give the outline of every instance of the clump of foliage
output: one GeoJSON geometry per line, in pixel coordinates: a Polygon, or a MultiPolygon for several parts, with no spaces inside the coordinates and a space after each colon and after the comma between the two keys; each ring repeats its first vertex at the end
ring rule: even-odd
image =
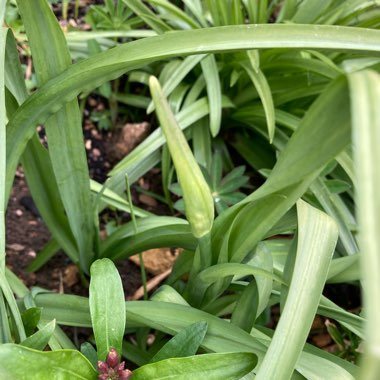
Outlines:
{"type": "MultiPolygon", "coordinates": [[[[380,89],[380,35],[377,3],[357,1],[274,1],[146,0],[125,0],[92,9],[88,15],[95,30],[86,36],[63,33],[47,1],[16,0],[30,46],[38,87],[31,95],[26,88],[12,30],[3,27],[0,40],[1,67],[0,84],[0,289],[0,375],[21,379],[50,379],[52,366],[63,379],[129,378],[130,373],[118,364],[121,355],[138,365],[131,379],[191,378],[230,379],[377,379],[380,373],[378,351],[380,340],[378,329],[380,274],[377,232],[380,228],[379,173],[380,116],[377,101],[380,89]],[[39,289],[28,290],[5,266],[4,215],[16,168],[21,162],[31,194],[53,238],[31,266],[37,269],[61,248],[90,280],[90,298],[54,293],[39,289]],[[90,179],[85,154],[77,96],[95,90],[110,98],[111,118],[117,116],[119,101],[155,112],[160,127],[110,171],[108,181],[102,185],[90,179]],[[170,246],[184,248],[168,280],[147,301],[125,301],[115,262],[147,249],[170,246]],[[164,192],[168,203],[173,185],[182,198],[185,218],[153,215],[131,205],[128,186],[157,164],[161,167],[164,192]],[[315,313],[340,323],[352,340],[364,340],[364,356],[358,364],[305,344],[315,313]],[[365,316],[349,313],[321,294],[325,285],[347,282],[363,286],[365,316]],[[100,240],[98,213],[107,205],[131,213],[133,221],[116,227],[105,240],[100,240]],[[71,342],[58,325],[91,327],[95,338],[79,348],[71,342]],[[126,74],[148,90],[142,96],[119,93],[119,88],[103,85],[126,74]],[[275,331],[262,326],[262,317],[273,304],[280,304],[281,316],[275,331]],[[248,173],[261,173],[263,185],[239,191],[248,182],[240,166],[243,161],[248,173]],[[39,124],[45,125],[49,148],[42,147],[34,128],[39,124]],[[147,335],[153,328],[156,342],[148,348],[147,335]],[[74,45],[74,41],[92,39],[98,44],[74,45]],[[124,333],[135,334],[135,345],[124,339],[124,333]],[[123,28],[119,19],[136,21],[123,28]],[[216,194],[224,196],[224,204],[216,202],[216,194]],[[137,38],[132,42],[110,38],[137,38]],[[149,31],[133,30],[143,24],[149,31]]],[[[339,334],[329,326],[335,340],[341,342],[339,334]]],[[[6,7],[3,1],[0,14],[3,19],[6,7]]]]}

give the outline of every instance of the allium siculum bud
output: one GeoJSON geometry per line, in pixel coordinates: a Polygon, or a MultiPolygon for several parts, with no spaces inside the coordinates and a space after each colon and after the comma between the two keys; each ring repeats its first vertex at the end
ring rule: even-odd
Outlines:
{"type": "Polygon", "coordinates": [[[101,380],[128,380],[132,376],[132,372],[128,369],[124,369],[125,367],[125,362],[119,363],[120,358],[117,352],[113,347],[107,355],[106,361],[98,361],[98,370],[99,374],[98,379],[101,380]]]}

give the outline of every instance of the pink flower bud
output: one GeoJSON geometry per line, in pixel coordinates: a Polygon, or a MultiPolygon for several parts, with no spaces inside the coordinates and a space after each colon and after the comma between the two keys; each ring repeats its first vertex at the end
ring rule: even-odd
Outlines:
{"type": "Polygon", "coordinates": [[[125,361],[121,362],[118,366],[117,370],[120,371],[124,370],[125,366],[125,362],[123,362],[125,361]]]}
{"type": "Polygon", "coordinates": [[[125,370],[119,371],[118,374],[118,379],[121,380],[129,380],[131,378],[132,374],[132,372],[130,370],[126,369],[125,370]]]}
{"type": "Polygon", "coordinates": [[[107,364],[106,363],[102,361],[98,361],[97,365],[98,367],[98,371],[103,374],[106,374],[108,372],[108,368],[109,368],[107,364]]]}
{"type": "Polygon", "coordinates": [[[114,348],[111,348],[110,352],[108,353],[106,361],[109,366],[113,368],[117,367],[119,363],[119,356],[117,352],[114,348]]]}

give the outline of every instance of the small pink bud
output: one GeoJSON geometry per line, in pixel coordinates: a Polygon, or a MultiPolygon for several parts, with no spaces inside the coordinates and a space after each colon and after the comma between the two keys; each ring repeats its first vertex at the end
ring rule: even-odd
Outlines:
{"type": "Polygon", "coordinates": [[[107,364],[106,363],[102,361],[98,361],[97,365],[98,367],[98,371],[101,373],[106,374],[108,372],[108,368],[109,368],[107,364]]]}
{"type": "Polygon", "coordinates": [[[117,370],[120,371],[124,370],[125,366],[125,362],[123,362],[125,361],[121,362],[118,366],[117,370]]]}
{"type": "Polygon", "coordinates": [[[131,378],[132,374],[132,372],[130,370],[126,369],[118,372],[118,376],[119,380],[129,380],[131,378]]]}
{"type": "Polygon", "coordinates": [[[108,353],[106,361],[109,366],[113,368],[117,367],[119,363],[119,356],[117,352],[114,348],[111,348],[110,352],[108,353]]]}

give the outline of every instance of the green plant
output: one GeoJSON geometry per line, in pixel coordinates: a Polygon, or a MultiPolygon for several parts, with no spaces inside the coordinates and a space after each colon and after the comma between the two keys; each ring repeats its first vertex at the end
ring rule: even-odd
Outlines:
{"type": "MultiPolygon", "coordinates": [[[[132,377],[148,379],[163,377],[179,368],[187,374],[176,377],[188,378],[189,367],[199,370],[204,376],[207,361],[217,371],[220,364],[198,355],[188,360],[172,360],[148,364],[164,347],[168,336],[179,334],[195,336],[195,350],[211,352],[215,359],[244,364],[236,378],[248,372],[247,378],[275,379],[324,378],[352,379],[360,373],[362,379],[377,379],[379,373],[377,321],[379,281],[377,260],[378,200],[375,194],[379,179],[376,163],[378,141],[379,37],[378,24],[377,10],[372,2],[346,2],[286,1],[282,3],[250,2],[183,1],[183,9],[167,1],[149,1],[150,9],[140,1],[124,0],[126,4],[160,35],[121,45],[71,65],[64,39],[46,2],[31,5],[27,0],[19,0],[18,4],[30,42],[40,89],[31,95],[26,92],[19,66],[11,65],[17,55],[13,38],[10,32],[0,40],[5,51],[5,97],[8,125],[1,124],[3,156],[6,142],[6,170],[1,172],[1,192],[6,205],[17,164],[21,160],[35,201],[55,240],[45,252],[43,261],[60,246],[88,275],[91,264],[99,258],[121,259],[148,248],[163,246],[180,246],[186,250],[178,259],[166,284],[159,288],[149,301],[125,302],[126,318],[120,318],[114,344],[120,352],[121,321],[126,323],[126,332],[137,334],[137,345],[124,341],[124,356],[141,366],[132,377]],[[163,71],[148,81],[154,102],[148,108],[155,111],[161,126],[111,171],[109,181],[104,185],[90,182],[84,157],[75,97],[131,70],[145,69],[147,74],[157,67],[163,71]],[[260,170],[267,178],[262,186],[214,218],[214,201],[199,164],[210,170],[215,135],[231,137],[227,142],[241,152],[241,157],[250,168],[260,170]],[[122,196],[125,190],[125,174],[133,182],[161,161],[166,187],[169,183],[172,160],[184,199],[186,219],[154,216],[132,207],[122,196]],[[366,343],[362,368],[304,343],[315,313],[334,319],[366,343]],[[365,318],[343,310],[321,294],[325,283],[355,282],[365,281],[365,318]],[[104,242],[98,239],[98,213],[104,203],[126,210],[134,209],[138,220],[118,227],[104,242]],[[260,317],[272,304],[280,304],[282,312],[278,327],[273,332],[260,324],[260,317]],[[44,122],[49,134],[49,153],[34,136],[34,126],[44,122]],[[147,328],[157,330],[154,350],[146,347],[147,328]],[[352,189],[357,189],[358,228],[356,222],[352,189]],[[177,58],[163,66],[145,67],[155,62],[177,58]],[[248,19],[261,25],[237,25],[248,19]],[[48,30],[49,39],[41,38],[40,29],[48,30]],[[359,228],[361,236],[358,246],[354,232],[359,228]],[[276,17],[277,24],[265,24],[270,17],[276,17]],[[193,30],[164,32],[178,27],[193,30]],[[189,87],[187,75],[197,80],[189,87]],[[355,145],[355,156],[351,155],[351,144],[355,145]],[[191,137],[194,155],[187,141],[191,137]]],[[[25,340],[25,329],[12,291],[42,309],[41,320],[65,325],[93,327],[103,362],[111,345],[97,337],[91,300],[77,296],[18,291],[20,285],[2,270],[0,310],[8,310],[14,321],[11,327],[3,312],[1,322],[5,332],[0,348],[7,356],[14,353],[13,341],[20,343],[25,340]]],[[[109,270],[93,276],[92,282],[108,276],[109,270]]]]}
{"type": "MultiPolygon", "coordinates": [[[[5,378],[30,379],[46,379],[52,376],[52,367],[55,378],[76,379],[126,380],[130,378],[137,379],[163,379],[175,372],[178,378],[194,378],[207,371],[211,379],[218,379],[222,376],[230,380],[239,379],[255,367],[256,361],[254,354],[236,352],[220,354],[211,354],[195,355],[205,336],[208,326],[206,322],[196,323],[181,331],[161,348],[151,359],[149,363],[133,372],[125,368],[125,362],[120,362],[126,319],[126,311],[121,280],[113,263],[107,259],[95,261],[91,268],[90,296],[88,302],[96,349],[89,342],[82,344],[80,351],[69,348],[62,338],[66,336],[59,330],[55,330],[55,319],[48,323],[40,319],[41,315],[40,309],[29,308],[23,313],[26,326],[32,324],[40,329],[21,341],[19,345],[9,343],[0,345],[0,372],[5,378]],[[61,348],[54,347],[54,340],[61,336],[61,348]],[[42,351],[48,344],[53,351],[42,351]]],[[[25,290],[24,306],[27,307],[32,299],[29,291],[25,290]]]]}

